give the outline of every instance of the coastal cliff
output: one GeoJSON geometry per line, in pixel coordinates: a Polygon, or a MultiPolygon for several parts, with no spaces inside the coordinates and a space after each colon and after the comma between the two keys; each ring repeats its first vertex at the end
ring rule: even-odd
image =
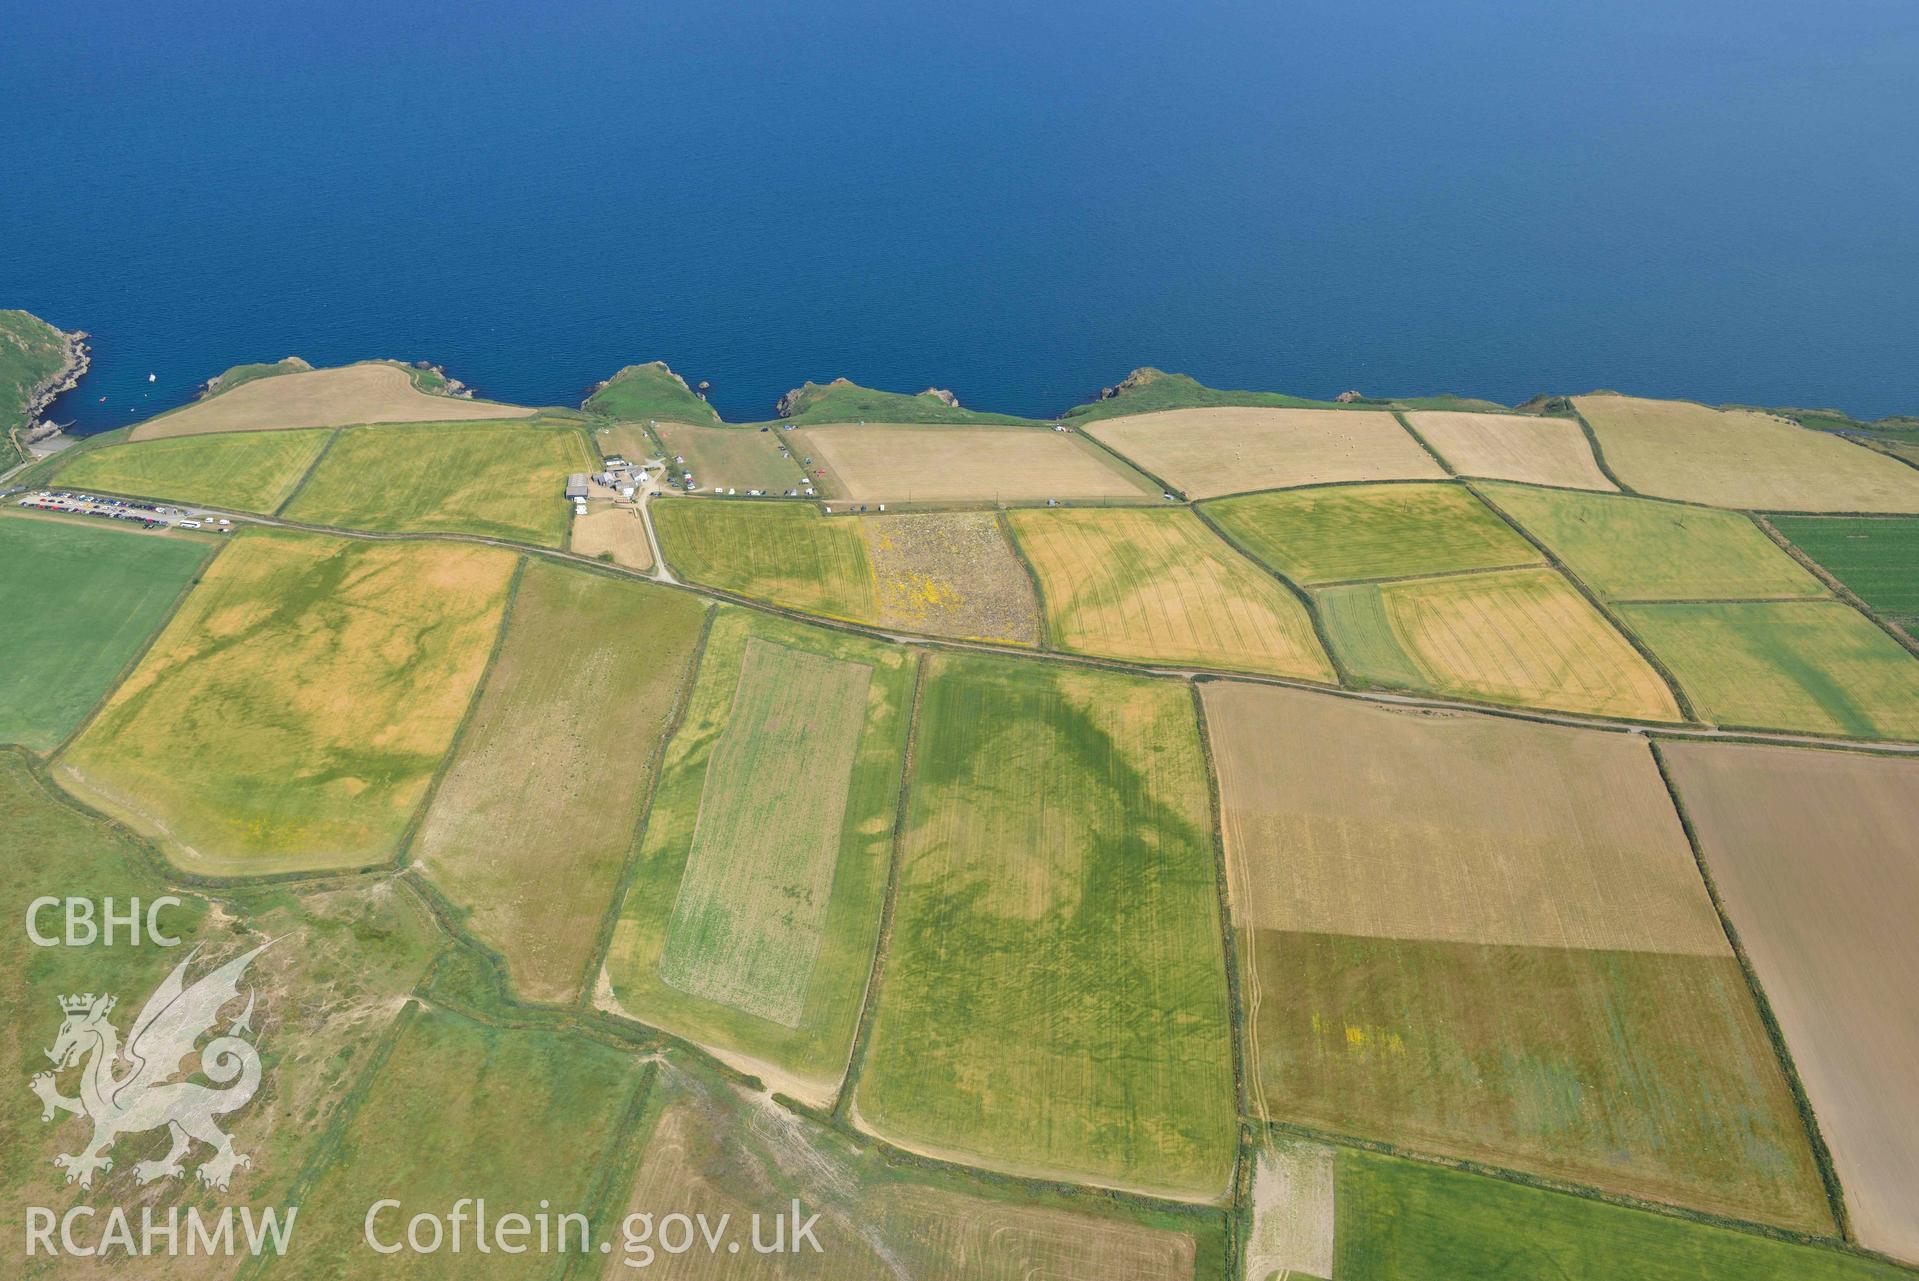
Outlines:
{"type": "Polygon", "coordinates": [[[27,446],[60,433],[60,426],[42,419],[43,412],[62,394],[76,386],[91,364],[85,331],[66,332],[24,311],[0,311],[0,425],[5,431],[5,450],[0,452],[0,466],[9,467],[28,458],[27,446]]]}

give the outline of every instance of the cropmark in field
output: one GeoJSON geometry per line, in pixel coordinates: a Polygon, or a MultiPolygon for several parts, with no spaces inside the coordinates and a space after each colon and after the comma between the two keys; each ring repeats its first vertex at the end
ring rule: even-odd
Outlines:
{"type": "Polygon", "coordinates": [[[568,474],[592,471],[597,463],[580,431],[570,425],[429,423],[357,428],[342,433],[286,509],[288,519],[343,528],[399,532],[462,533],[559,547],[564,539],[571,513],[563,497],[568,474]]]}
{"type": "Polygon", "coordinates": [[[1776,545],[1745,514],[1627,496],[1577,493],[1494,483],[1483,491],[1597,594],[1615,600],[1779,598],[1820,598],[1829,595],[1823,585],[1776,545]]]}
{"type": "Polygon", "coordinates": [[[1831,1230],[1822,1185],[1791,1094],[1644,739],[1465,713],[1433,713],[1220,681],[1203,689],[1220,781],[1233,922],[1238,938],[1250,1088],[1256,1108],[1273,1119],[1808,1231],[1831,1230]]]}
{"type": "Polygon", "coordinates": [[[822,631],[744,610],[723,609],[712,625],[684,721],[671,741],[607,961],[599,1002],[696,1041],[793,1095],[817,1103],[830,1102],[846,1065],[879,925],[911,698],[913,655],[906,649],[822,631]]]}
{"type": "Polygon", "coordinates": [[[134,428],[129,439],[136,441],[212,433],[332,427],[369,423],[395,423],[520,418],[537,412],[529,408],[421,392],[406,369],[380,361],[329,369],[307,370],[250,380],[186,406],[142,422],[134,428]]]}
{"type": "Polygon", "coordinates": [[[1667,665],[1702,718],[1722,725],[1870,738],[1919,739],[1919,660],[1862,614],[1842,602],[1828,601],[1619,605],[1621,617],[1667,665]]]}
{"type": "Polygon", "coordinates": [[[1337,586],[1318,590],[1315,595],[1333,647],[1346,669],[1363,680],[1388,686],[1521,706],[1659,721],[1682,719],[1669,689],[1647,661],[1555,570],[1538,568],[1337,586]]]}
{"type": "Polygon", "coordinates": [[[655,756],[688,681],[707,606],[690,595],[532,560],[521,577],[503,644],[457,750],[409,854],[452,899],[470,910],[469,928],[505,955],[516,988],[532,1000],[560,1002],[576,997],[631,850],[642,808],[652,788],[655,756]]]}
{"type": "Polygon", "coordinates": [[[1409,423],[1460,476],[1507,480],[1581,490],[1613,491],[1617,488],[1598,467],[1590,446],[1578,423],[1573,419],[1441,410],[1407,413],[1409,423]]]}
{"type": "Polygon", "coordinates": [[[1777,1016],[1836,1166],[1854,1228],[1863,1244],[1919,1264],[1919,1134],[1909,1122],[1919,1111],[1919,1018],[1919,936],[1911,925],[1919,913],[1919,861],[1913,857],[1919,825],[1919,762],[1749,745],[1674,743],[1662,746],[1723,904],[1777,1016]]]}
{"type": "Polygon", "coordinates": [[[825,517],[812,505],[739,502],[696,499],[671,499],[654,503],[651,510],[663,557],[674,572],[687,580],[807,612],[854,621],[873,621],[879,608],[865,542],[851,519],[825,517]]]}
{"type": "Polygon", "coordinates": [[[271,513],[291,494],[332,436],[330,429],[168,438],[100,447],[81,452],[56,474],[58,486],[131,495],[234,510],[271,513]]]}
{"type": "Polygon", "coordinates": [[[1237,496],[1206,503],[1204,512],[1251,555],[1293,581],[1307,585],[1528,566],[1544,563],[1541,555],[1460,484],[1398,483],[1332,486],[1237,496]]]}
{"type": "Polygon", "coordinates": [[[0,515],[0,650],[8,659],[0,668],[0,742],[15,742],[41,752],[53,748],[79,725],[159,625],[213,550],[209,543],[175,535],[147,535],[102,520],[93,527],[36,517],[0,515]]]}
{"type": "Polygon", "coordinates": [[[1102,443],[1196,499],[1257,490],[1339,482],[1406,479],[1445,480],[1445,472],[1391,414],[1382,412],[1278,408],[1223,407],[1171,410],[1110,419],[1085,429],[1102,443]]]}
{"type": "Polygon", "coordinates": [[[1055,510],[1028,509],[1008,514],[1017,539],[1039,579],[1051,637],[1060,646],[1086,653],[1158,663],[1191,663],[1215,668],[1262,672],[1330,682],[1335,678],[1301,602],[1288,589],[1221,540],[1189,511],[1055,510]]]}
{"type": "Polygon", "coordinates": [[[273,531],[236,534],[136,668],[57,764],[63,785],[155,838],[180,866],[205,875],[240,875],[359,866],[392,856],[466,710],[495,638],[515,558],[500,549],[427,543],[375,543],[273,531]]]}
{"type": "Polygon", "coordinates": [[[943,654],[929,658],[915,743],[893,927],[854,1108],[857,1123],[901,1146],[1022,1174],[1074,1178],[1197,1201],[1223,1196],[1234,1159],[1235,1097],[1207,778],[1189,692],[1183,684],[1009,659],[943,654]]]}

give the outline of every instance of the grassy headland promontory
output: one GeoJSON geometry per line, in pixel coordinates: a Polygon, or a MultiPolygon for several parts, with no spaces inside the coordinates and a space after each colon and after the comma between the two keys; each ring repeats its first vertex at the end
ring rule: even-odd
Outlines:
{"type": "Polygon", "coordinates": [[[776,417],[798,425],[853,422],[926,423],[981,425],[1031,425],[1038,420],[1004,414],[975,411],[963,407],[953,393],[933,387],[914,395],[883,391],[861,386],[845,378],[837,378],[823,385],[809,381],[783,395],[776,404],[776,417]]]}
{"type": "Polygon", "coordinates": [[[664,419],[700,424],[719,422],[719,414],[663,361],[626,366],[598,386],[581,407],[590,413],[625,421],[664,419]]]}

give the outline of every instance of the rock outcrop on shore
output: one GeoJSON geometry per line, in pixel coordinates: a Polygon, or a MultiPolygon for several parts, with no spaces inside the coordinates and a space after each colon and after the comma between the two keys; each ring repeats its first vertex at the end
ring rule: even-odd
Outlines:
{"type": "Polygon", "coordinates": [[[1100,401],[1111,400],[1142,389],[1152,383],[1167,376],[1164,371],[1151,367],[1137,367],[1117,384],[1101,388],[1094,400],[1100,401]]]}
{"type": "Polygon", "coordinates": [[[40,419],[39,415],[60,396],[75,388],[90,367],[91,353],[87,345],[88,333],[78,330],[64,333],[65,351],[61,367],[54,377],[29,398],[26,411],[27,421],[25,437],[28,443],[58,434],[64,429],[60,425],[40,419]]]}

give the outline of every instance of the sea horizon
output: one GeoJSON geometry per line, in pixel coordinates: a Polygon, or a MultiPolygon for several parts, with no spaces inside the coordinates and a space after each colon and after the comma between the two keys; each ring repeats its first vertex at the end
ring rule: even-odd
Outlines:
{"type": "Polygon", "coordinates": [[[1309,395],[1451,393],[1501,402],[1602,388],[1717,403],[1836,408],[1863,419],[1918,411],[1919,168],[1900,162],[1919,25],[1910,6],[1873,2],[1822,15],[1780,0],[1728,12],[1704,0],[1641,16],[1384,5],[983,7],[910,15],[847,0],[795,11],[760,0],[693,14],[565,2],[528,21],[490,4],[398,28],[361,1],[267,14],[228,0],[203,0],[175,19],[112,1],[18,13],[0,55],[0,81],[39,87],[0,112],[0,149],[27,180],[0,188],[0,302],[93,334],[94,370],[54,413],[91,433],[181,404],[229,365],[298,355],[319,366],[377,357],[429,361],[500,400],[569,406],[622,365],[659,358],[698,382],[727,419],[763,419],[789,387],[841,376],[887,390],[952,389],[967,406],[1035,417],[1058,413],[1146,364],[1212,385],[1309,395]]]}

